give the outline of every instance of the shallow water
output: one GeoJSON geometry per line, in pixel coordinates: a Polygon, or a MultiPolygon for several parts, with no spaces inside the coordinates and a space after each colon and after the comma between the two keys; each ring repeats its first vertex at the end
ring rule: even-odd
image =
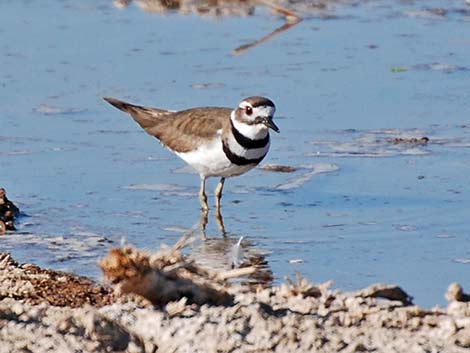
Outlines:
{"type": "MultiPolygon", "coordinates": [[[[268,41],[234,56],[232,50],[260,39],[284,24],[282,17],[258,6],[251,16],[201,16],[174,12],[148,13],[133,4],[119,10],[111,1],[61,2],[3,1],[0,5],[0,127],[0,183],[25,214],[18,222],[19,231],[0,238],[0,251],[11,251],[16,258],[99,278],[97,258],[122,242],[154,250],[163,243],[172,244],[185,232],[199,233],[198,177],[131,120],[99,99],[105,95],[173,110],[208,105],[234,106],[247,95],[264,94],[275,100],[281,134],[273,136],[271,150],[264,163],[298,166],[295,173],[276,173],[258,169],[225,183],[223,215],[228,239],[222,237],[211,212],[207,232],[209,240],[194,244],[194,255],[217,268],[230,266],[231,245],[243,235],[245,251],[265,255],[277,281],[298,271],[316,283],[332,279],[335,287],[351,290],[377,282],[393,282],[402,286],[422,305],[444,304],[443,292],[453,280],[470,289],[469,209],[470,103],[469,77],[470,37],[470,8],[462,1],[331,3],[319,10],[301,2],[290,7],[305,19],[268,41]],[[429,137],[429,144],[394,143],[394,138],[418,138],[429,137]]],[[[210,191],[217,181],[210,180],[210,191]]]]}

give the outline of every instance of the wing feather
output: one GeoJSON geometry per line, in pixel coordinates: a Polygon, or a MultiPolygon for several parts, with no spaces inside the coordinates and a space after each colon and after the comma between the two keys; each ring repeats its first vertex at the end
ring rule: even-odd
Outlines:
{"type": "Polygon", "coordinates": [[[196,108],[175,112],[170,111],[157,108],[147,107],[132,104],[110,97],[104,97],[103,99],[117,108],[131,115],[134,120],[149,134],[159,139],[162,144],[172,150],[178,152],[187,152],[194,149],[208,141],[217,137],[221,130],[226,130],[230,125],[230,108],[206,107],[196,108]]]}

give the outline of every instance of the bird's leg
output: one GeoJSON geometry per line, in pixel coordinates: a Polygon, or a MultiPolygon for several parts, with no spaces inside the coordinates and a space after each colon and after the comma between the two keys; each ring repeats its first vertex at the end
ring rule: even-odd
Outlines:
{"type": "Polygon", "coordinates": [[[219,182],[215,190],[216,206],[217,213],[221,214],[220,213],[221,200],[223,187],[224,185],[225,179],[226,178],[222,177],[219,182]]]}
{"type": "Polygon", "coordinates": [[[206,178],[205,176],[201,176],[201,182],[199,196],[202,210],[204,211],[208,211],[209,208],[207,202],[207,197],[205,191],[205,184],[206,178]]]}

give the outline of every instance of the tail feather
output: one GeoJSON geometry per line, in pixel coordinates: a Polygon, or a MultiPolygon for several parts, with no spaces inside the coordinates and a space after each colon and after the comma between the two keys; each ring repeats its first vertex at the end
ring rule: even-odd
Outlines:
{"type": "Polygon", "coordinates": [[[104,100],[118,109],[131,115],[134,120],[143,128],[150,133],[149,129],[153,127],[163,120],[162,118],[172,113],[170,111],[155,108],[145,107],[131,104],[111,97],[103,97],[104,100]]]}
{"type": "Polygon", "coordinates": [[[135,108],[143,108],[120,100],[110,97],[103,97],[103,101],[104,100],[118,109],[125,112],[130,114],[132,109],[135,108]]]}

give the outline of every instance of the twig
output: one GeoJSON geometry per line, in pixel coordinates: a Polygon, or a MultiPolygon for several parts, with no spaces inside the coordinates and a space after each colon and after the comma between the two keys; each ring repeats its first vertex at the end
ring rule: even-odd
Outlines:
{"type": "Polygon", "coordinates": [[[296,24],[297,23],[301,21],[301,18],[292,11],[285,8],[280,7],[272,3],[271,1],[267,0],[258,0],[258,2],[285,16],[287,22],[291,22],[293,20],[297,20],[296,24]]]}
{"type": "Polygon", "coordinates": [[[259,4],[263,5],[284,16],[286,23],[269,34],[265,36],[260,39],[248,44],[243,45],[233,50],[231,54],[239,55],[252,48],[261,44],[262,44],[271,39],[275,36],[287,30],[302,21],[302,18],[296,14],[292,11],[274,4],[269,0],[257,0],[259,4]]]}
{"type": "Polygon", "coordinates": [[[223,272],[217,274],[217,279],[222,280],[227,280],[225,279],[240,277],[250,275],[254,273],[258,270],[257,267],[251,266],[252,267],[240,268],[234,269],[223,272]]]}
{"type": "Polygon", "coordinates": [[[275,36],[285,31],[299,23],[301,20],[300,18],[297,22],[289,23],[289,22],[280,27],[264,37],[251,43],[243,45],[235,49],[231,52],[235,55],[239,55],[254,47],[264,43],[271,39],[275,36]]]}

